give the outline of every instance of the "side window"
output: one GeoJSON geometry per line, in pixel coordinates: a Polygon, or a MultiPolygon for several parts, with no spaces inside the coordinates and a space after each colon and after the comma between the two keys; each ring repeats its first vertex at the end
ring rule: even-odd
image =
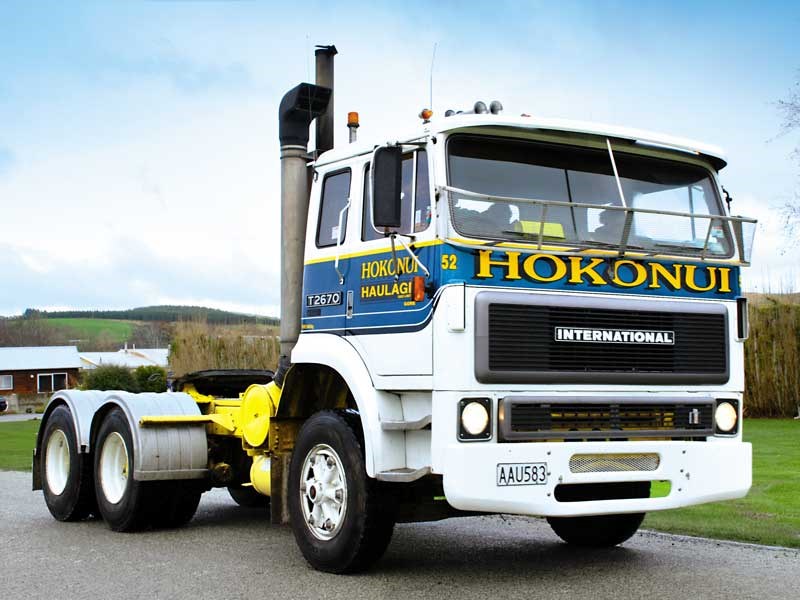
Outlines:
{"type": "Polygon", "coordinates": [[[421,150],[417,152],[416,163],[416,189],[414,219],[414,232],[419,232],[427,229],[431,219],[431,205],[429,181],[427,154],[425,150],[421,150]]]}
{"type": "MultiPolygon", "coordinates": [[[[350,169],[326,176],[323,185],[316,241],[317,247],[324,247],[336,245],[339,237],[339,216],[342,210],[346,206],[350,191],[351,174],[350,169]]],[[[344,241],[347,225],[348,214],[344,213],[342,221],[343,228],[341,241],[344,241]]]]}
{"type": "Polygon", "coordinates": [[[365,169],[364,174],[363,210],[362,227],[362,241],[369,241],[382,238],[383,234],[374,229],[372,225],[371,191],[369,183],[370,171],[370,165],[368,164],[365,169]]]}
{"type": "MultiPolygon", "coordinates": [[[[424,149],[404,157],[402,164],[401,184],[402,198],[402,216],[400,232],[411,233],[425,230],[430,222],[431,210],[427,156],[424,149]]],[[[367,164],[364,176],[363,210],[362,229],[362,241],[368,241],[382,238],[383,234],[373,228],[371,222],[371,198],[369,186],[369,178],[370,168],[367,164]]]]}

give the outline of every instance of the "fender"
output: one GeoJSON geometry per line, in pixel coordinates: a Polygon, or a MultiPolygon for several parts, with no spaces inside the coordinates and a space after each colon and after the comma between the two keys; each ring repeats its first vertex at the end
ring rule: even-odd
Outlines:
{"type": "Polygon", "coordinates": [[[143,416],[200,415],[199,407],[190,395],[183,393],[135,393],[112,391],[106,393],[102,404],[96,411],[92,421],[91,433],[93,442],[103,417],[113,407],[119,407],[125,414],[132,433],[134,448],[134,480],[145,480],[201,479],[207,475],[207,448],[206,429],[204,424],[184,424],[171,426],[141,427],[138,422],[143,416]]]}
{"type": "Polygon", "coordinates": [[[54,409],[64,404],[70,410],[75,434],[78,446],[78,454],[86,454],[90,452],[92,420],[97,410],[103,403],[104,398],[107,392],[95,391],[61,390],[52,396],[45,408],[37,435],[33,458],[32,472],[33,478],[33,491],[42,489],[40,470],[42,439],[46,423],[54,409]]]}
{"type": "Polygon", "coordinates": [[[321,333],[301,335],[292,352],[292,364],[315,364],[324,365],[336,371],[343,379],[350,389],[359,411],[364,435],[366,473],[371,477],[375,477],[377,473],[405,467],[405,438],[402,431],[382,431],[381,420],[402,420],[401,402],[398,396],[389,392],[376,390],[367,368],[362,358],[355,348],[343,337],[337,335],[321,333]]]}
{"type": "MultiPolygon", "coordinates": [[[[49,401],[42,417],[42,425],[46,423],[53,410],[60,405],[66,405],[72,414],[79,454],[90,452],[92,420],[99,407],[103,404],[105,397],[109,392],[97,391],[62,390],[53,395],[49,401]]],[[[41,445],[44,426],[40,426],[37,436],[36,448],[40,449],[41,445]]]]}

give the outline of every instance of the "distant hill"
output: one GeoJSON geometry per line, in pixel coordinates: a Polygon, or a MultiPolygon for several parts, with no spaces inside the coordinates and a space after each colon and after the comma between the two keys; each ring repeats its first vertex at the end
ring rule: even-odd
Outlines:
{"type": "Polygon", "coordinates": [[[169,322],[198,320],[213,324],[223,324],[228,325],[248,323],[270,325],[277,325],[280,321],[275,318],[239,313],[204,307],[187,306],[161,305],[134,308],[125,310],[52,311],[39,311],[32,309],[26,310],[23,316],[27,318],[37,316],[43,319],[103,319],[136,321],[169,322]]]}

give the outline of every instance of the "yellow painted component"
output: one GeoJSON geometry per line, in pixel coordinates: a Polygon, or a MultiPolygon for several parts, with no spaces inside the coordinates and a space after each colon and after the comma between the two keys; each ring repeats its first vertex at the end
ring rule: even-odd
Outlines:
{"type": "Polygon", "coordinates": [[[266,496],[271,496],[271,462],[270,458],[264,455],[258,455],[253,458],[253,463],[250,472],[251,482],[256,491],[266,496]]]}
{"type": "Polygon", "coordinates": [[[187,384],[183,387],[182,391],[192,396],[196,403],[201,404],[209,404],[214,402],[215,398],[212,396],[205,395],[198,392],[193,384],[187,384]]]}
{"type": "Polygon", "coordinates": [[[233,423],[234,429],[221,428],[217,425],[217,421],[210,424],[208,428],[208,434],[221,435],[241,437],[242,433],[240,428],[239,419],[240,407],[237,400],[237,406],[230,406],[223,404],[216,400],[211,406],[212,410],[207,415],[216,415],[228,422],[228,420],[233,423]]]}
{"type": "Polygon", "coordinates": [[[245,442],[253,447],[258,447],[265,443],[268,436],[271,417],[276,414],[281,394],[281,390],[274,381],[266,385],[256,384],[249,386],[242,396],[241,410],[239,414],[239,422],[245,442]]]}
{"type": "MultiPolygon", "coordinates": [[[[193,384],[187,384],[182,391],[189,394],[199,406],[204,415],[197,422],[208,423],[207,432],[212,435],[220,435],[241,437],[241,432],[238,423],[238,419],[241,403],[241,399],[223,399],[199,393],[193,384]]],[[[147,423],[153,425],[154,420],[147,423]]]]}
{"type": "Polygon", "coordinates": [[[542,229],[542,223],[538,221],[528,221],[520,220],[515,225],[515,230],[524,233],[532,235],[539,235],[540,229],[541,227],[542,235],[543,237],[563,239],[566,238],[563,225],[557,222],[545,222],[542,229]]]}
{"type": "Polygon", "coordinates": [[[234,431],[236,426],[232,415],[218,414],[210,414],[206,415],[184,415],[162,416],[148,416],[142,417],[139,421],[140,426],[157,426],[203,424],[212,423],[219,426],[228,431],[234,431]]]}

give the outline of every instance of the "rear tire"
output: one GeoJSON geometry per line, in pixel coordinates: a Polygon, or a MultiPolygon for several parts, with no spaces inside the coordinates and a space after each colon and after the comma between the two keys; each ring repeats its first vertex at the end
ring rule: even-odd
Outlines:
{"type": "Polygon", "coordinates": [[[292,529],[297,543],[304,557],[317,570],[334,573],[356,572],[366,569],[383,555],[391,539],[395,518],[390,499],[384,494],[379,482],[366,475],[360,419],[357,414],[341,411],[322,411],[309,418],[300,430],[291,460],[288,487],[288,504],[292,529]]]}
{"type": "Polygon", "coordinates": [[[151,521],[152,525],[157,528],[178,528],[184,526],[192,519],[196,512],[202,495],[202,490],[190,481],[169,481],[167,482],[160,482],[149,492],[152,498],[158,503],[158,507],[153,509],[151,521]]]}
{"type": "Polygon", "coordinates": [[[115,531],[128,532],[142,529],[150,525],[155,489],[151,483],[138,481],[133,478],[134,449],[130,427],[126,417],[120,409],[115,408],[106,415],[101,424],[96,438],[94,456],[94,470],[97,505],[100,513],[110,528],[115,531]]]}
{"type": "Polygon", "coordinates": [[[252,486],[229,486],[227,489],[232,499],[240,506],[248,508],[267,508],[270,504],[270,498],[257,492],[252,486]]]}
{"type": "Polygon", "coordinates": [[[77,521],[85,518],[96,509],[90,457],[79,453],[75,428],[71,412],[67,406],[62,405],[55,408],[47,420],[42,438],[40,468],[40,473],[45,501],[52,516],[59,521],[77,521]]]}
{"type": "Polygon", "coordinates": [[[548,518],[547,520],[554,532],[563,540],[569,544],[578,546],[599,548],[615,546],[624,542],[635,534],[643,521],[646,513],[636,513],[632,514],[624,514],[578,517],[570,517],[548,518]]]}

